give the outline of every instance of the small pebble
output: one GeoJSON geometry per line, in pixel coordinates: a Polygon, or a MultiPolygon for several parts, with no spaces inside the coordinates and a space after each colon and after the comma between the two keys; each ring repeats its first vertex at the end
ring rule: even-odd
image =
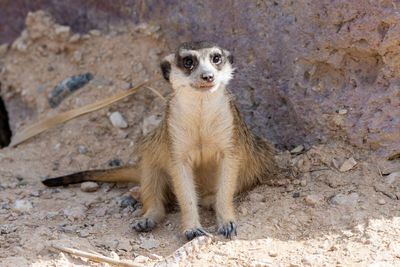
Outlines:
{"type": "Polygon", "coordinates": [[[270,257],[277,257],[278,255],[279,254],[275,251],[269,251],[268,253],[270,257]]]}
{"type": "Polygon", "coordinates": [[[90,35],[95,36],[100,36],[101,34],[102,33],[98,30],[94,29],[95,30],[90,30],[89,33],[90,35]]]}
{"type": "Polygon", "coordinates": [[[40,197],[41,192],[39,191],[34,190],[30,192],[30,196],[36,197],[40,197]]]}
{"type": "Polygon", "coordinates": [[[300,193],[297,192],[293,194],[292,197],[295,198],[299,198],[300,197],[300,193]]]}
{"type": "Polygon", "coordinates": [[[300,182],[300,185],[304,187],[307,185],[307,181],[304,179],[303,178],[300,182]]]}
{"type": "Polygon", "coordinates": [[[123,208],[129,207],[133,207],[137,202],[135,199],[130,196],[126,197],[121,201],[120,207],[121,206],[123,208]]]}
{"type": "Polygon", "coordinates": [[[111,167],[117,167],[121,165],[122,164],[121,159],[117,158],[112,160],[111,160],[108,165],[111,167]]]}
{"type": "Polygon", "coordinates": [[[17,200],[14,204],[13,209],[18,212],[26,212],[30,211],[33,207],[32,203],[27,200],[23,199],[21,200],[17,200]]]}
{"type": "Polygon", "coordinates": [[[378,200],[378,204],[381,205],[385,205],[386,203],[386,201],[385,200],[381,198],[381,199],[378,200]]]}
{"type": "Polygon", "coordinates": [[[86,230],[80,230],[79,232],[79,236],[83,238],[85,238],[89,236],[90,235],[88,231],[86,230]]]}
{"type": "Polygon", "coordinates": [[[83,146],[79,146],[78,149],[78,151],[82,154],[86,154],[88,151],[87,147],[83,146]]]}
{"type": "Polygon", "coordinates": [[[343,115],[347,114],[348,110],[347,112],[347,109],[340,109],[338,112],[338,114],[343,115]]]}
{"type": "Polygon", "coordinates": [[[109,117],[110,120],[113,126],[119,128],[127,128],[128,126],[128,124],[127,123],[119,112],[113,112],[109,117]]]}
{"type": "Polygon", "coordinates": [[[342,172],[345,172],[350,170],[354,168],[357,164],[357,163],[353,157],[352,157],[348,159],[342,164],[342,165],[339,170],[342,172]]]}
{"type": "Polygon", "coordinates": [[[321,206],[323,203],[323,197],[320,195],[310,195],[306,196],[305,200],[307,205],[310,206],[314,207],[321,206]]]}
{"type": "Polygon", "coordinates": [[[74,33],[76,34],[73,34],[69,40],[69,43],[75,43],[79,41],[81,37],[79,33],[74,33]]]}
{"type": "Polygon", "coordinates": [[[289,152],[292,154],[297,154],[303,151],[304,150],[304,146],[302,145],[300,145],[296,147],[289,152]]]}
{"type": "Polygon", "coordinates": [[[294,190],[294,186],[290,184],[286,187],[285,191],[286,189],[286,192],[290,192],[294,190]]]}
{"type": "Polygon", "coordinates": [[[84,192],[94,192],[98,190],[99,186],[96,182],[85,182],[81,184],[81,190],[84,192]]]}
{"type": "Polygon", "coordinates": [[[21,174],[17,174],[16,177],[16,178],[18,181],[22,181],[23,179],[22,175],[21,174]]]}

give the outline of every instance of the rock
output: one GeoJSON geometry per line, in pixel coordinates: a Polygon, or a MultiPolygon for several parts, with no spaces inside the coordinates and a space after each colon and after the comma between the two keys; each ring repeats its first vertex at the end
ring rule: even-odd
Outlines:
{"type": "Polygon", "coordinates": [[[120,206],[123,208],[129,207],[133,207],[137,202],[133,197],[129,196],[127,197],[125,197],[121,202],[120,206]]]}
{"type": "Polygon", "coordinates": [[[306,266],[314,266],[316,264],[316,260],[315,256],[311,255],[307,255],[302,258],[302,263],[306,266]]]}
{"type": "Polygon", "coordinates": [[[147,257],[142,255],[138,255],[140,256],[135,257],[134,262],[136,264],[145,264],[149,262],[150,260],[151,259],[147,257]]]}
{"type": "Polygon", "coordinates": [[[23,199],[22,200],[18,200],[14,203],[13,210],[17,212],[29,212],[33,207],[32,203],[30,201],[23,199]]]}
{"type": "Polygon", "coordinates": [[[57,36],[58,37],[63,40],[67,40],[69,39],[71,34],[71,30],[69,26],[62,26],[60,25],[55,28],[55,33],[57,36]]]}
{"type": "Polygon", "coordinates": [[[347,114],[348,110],[347,112],[347,109],[340,109],[338,112],[339,115],[343,115],[347,114]]]}
{"type": "Polygon", "coordinates": [[[302,145],[300,145],[296,147],[289,152],[292,154],[298,154],[304,150],[304,146],[302,145]]]}
{"type": "Polygon", "coordinates": [[[144,135],[145,135],[155,128],[160,122],[162,120],[155,115],[151,115],[143,120],[143,125],[142,130],[144,135]]]}
{"type": "Polygon", "coordinates": [[[387,202],[383,199],[382,198],[378,199],[378,204],[381,205],[385,205],[386,203],[387,202]]]}
{"type": "Polygon", "coordinates": [[[113,126],[119,128],[127,128],[128,126],[128,124],[127,123],[119,112],[113,112],[109,117],[110,120],[113,126]]]}
{"type": "Polygon", "coordinates": [[[303,179],[300,181],[300,185],[304,187],[307,185],[307,180],[303,179]]]}
{"type": "Polygon", "coordinates": [[[108,165],[111,167],[116,167],[121,166],[122,162],[121,159],[117,158],[112,160],[111,160],[108,165]]]}
{"type": "Polygon", "coordinates": [[[81,185],[81,190],[84,192],[94,192],[98,190],[99,186],[96,182],[92,182],[88,181],[90,182],[83,182],[81,185]]]}
{"type": "Polygon", "coordinates": [[[93,74],[89,72],[79,75],[72,76],[64,80],[56,86],[56,87],[48,96],[48,101],[51,107],[54,108],[58,106],[65,98],[77,90],[81,88],[86,85],[89,81],[93,79],[93,74]]]}
{"type": "Polygon", "coordinates": [[[331,199],[331,203],[334,205],[340,205],[338,206],[345,205],[349,205],[353,206],[357,204],[359,199],[359,195],[356,193],[354,192],[348,195],[340,194],[339,194],[335,196],[331,199]]]}
{"type": "Polygon", "coordinates": [[[79,146],[78,148],[78,152],[82,154],[86,154],[88,151],[87,147],[83,146],[79,146]]]}
{"type": "Polygon", "coordinates": [[[70,207],[64,210],[63,213],[69,220],[73,221],[79,219],[81,220],[85,218],[86,216],[86,214],[87,208],[86,208],[83,206],[79,206],[71,208],[72,207],[70,207]]]}
{"type": "Polygon", "coordinates": [[[76,43],[80,40],[81,36],[79,33],[74,33],[76,34],[73,34],[69,40],[69,43],[76,43]]]}
{"type": "Polygon", "coordinates": [[[277,257],[278,255],[279,254],[275,251],[272,250],[268,252],[268,255],[271,257],[277,257]]]}
{"type": "Polygon", "coordinates": [[[83,238],[85,238],[89,236],[91,234],[86,230],[80,230],[79,232],[78,230],[78,235],[83,238]]]}
{"type": "Polygon", "coordinates": [[[89,33],[90,35],[95,36],[97,37],[101,35],[101,32],[99,30],[93,29],[94,30],[90,30],[89,33]]]}
{"type": "Polygon", "coordinates": [[[22,181],[23,180],[23,176],[21,174],[17,174],[16,177],[18,181],[22,181]]]}
{"type": "Polygon", "coordinates": [[[78,51],[74,51],[73,55],[73,59],[75,63],[80,63],[83,59],[83,55],[82,51],[76,50],[78,51]]]}
{"type": "Polygon", "coordinates": [[[294,190],[294,186],[290,184],[288,185],[287,186],[285,190],[287,192],[292,192],[294,190]]]}
{"type": "Polygon", "coordinates": [[[308,206],[317,207],[323,205],[324,201],[324,200],[323,196],[319,195],[307,195],[305,199],[305,201],[308,206]]]}
{"type": "Polygon", "coordinates": [[[396,182],[400,182],[400,170],[399,172],[395,172],[390,174],[384,178],[385,182],[385,184],[389,186],[396,182]]]}
{"type": "Polygon", "coordinates": [[[148,238],[150,239],[145,239],[143,240],[142,238],[142,243],[140,244],[140,248],[147,249],[152,249],[157,247],[161,244],[160,243],[159,241],[152,238],[148,238]]]}
{"type": "Polygon", "coordinates": [[[31,196],[36,197],[40,197],[41,193],[42,192],[37,190],[33,190],[29,193],[30,195],[31,196]]]}
{"type": "Polygon", "coordinates": [[[297,192],[293,194],[292,197],[295,198],[299,198],[300,197],[300,193],[297,192]]]}
{"type": "Polygon", "coordinates": [[[342,164],[342,165],[339,170],[342,172],[346,172],[354,168],[357,164],[357,163],[353,157],[352,157],[348,159],[342,164]]]}

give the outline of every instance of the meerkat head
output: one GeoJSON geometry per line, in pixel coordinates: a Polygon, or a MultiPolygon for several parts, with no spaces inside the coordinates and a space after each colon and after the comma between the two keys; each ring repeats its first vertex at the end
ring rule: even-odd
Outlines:
{"type": "Polygon", "coordinates": [[[174,54],[169,55],[163,59],[160,65],[164,78],[171,83],[172,87],[176,90],[194,90],[202,92],[214,92],[223,85],[224,86],[232,79],[234,69],[232,65],[233,61],[233,57],[229,51],[221,48],[213,43],[205,41],[193,42],[182,43],[174,54]]]}

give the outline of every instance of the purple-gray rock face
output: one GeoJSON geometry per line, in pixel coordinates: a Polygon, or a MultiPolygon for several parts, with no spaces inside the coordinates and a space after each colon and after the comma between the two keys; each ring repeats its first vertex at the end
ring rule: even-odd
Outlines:
{"type": "Polygon", "coordinates": [[[84,31],[94,27],[105,28],[109,22],[129,21],[159,23],[172,50],[180,41],[207,39],[215,41],[233,52],[237,69],[236,78],[231,87],[237,96],[237,102],[251,128],[280,146],[290,148],[298,144],[324,142],[330,139],[345,139],[355,146],[378,151],[380,156],[397,158],[400,154],[400,48],[398,38],[400,31],[400,2],[387,0],[375,1],[305,1],[225,1],[179,1],[175,0],[163,1],[114,1],[112,6],[106,1],[88,1],[70,0],[67,5],[62,1],[43,0],[39,1],[11,1],[5,0],[0,5],[0,42],[13,36],[13,28],[3,27],[14,21],[17,26],[25,17],[24,11],[41,8],[50,12],[59,23],[70,25],[73,30],[84,31]]]}

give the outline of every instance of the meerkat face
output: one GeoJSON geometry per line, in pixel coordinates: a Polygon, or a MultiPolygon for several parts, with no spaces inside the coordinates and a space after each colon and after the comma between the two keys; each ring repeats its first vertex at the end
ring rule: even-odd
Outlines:
{"type": "Polygon", "coordinates": [[[230,52],[219,47],[212,43],[203,41],[201,42],[193,42],[181,44],[176,52],[164,58],[164,59],[161,63],[161,68],[164,78],[169,81],[174,89],[179,90],[194,90],[202,92],[215,92],[221,85],[225,85],[232,79],[234,69],[232,65],[233,61],[233,57],[230,52]]]}

